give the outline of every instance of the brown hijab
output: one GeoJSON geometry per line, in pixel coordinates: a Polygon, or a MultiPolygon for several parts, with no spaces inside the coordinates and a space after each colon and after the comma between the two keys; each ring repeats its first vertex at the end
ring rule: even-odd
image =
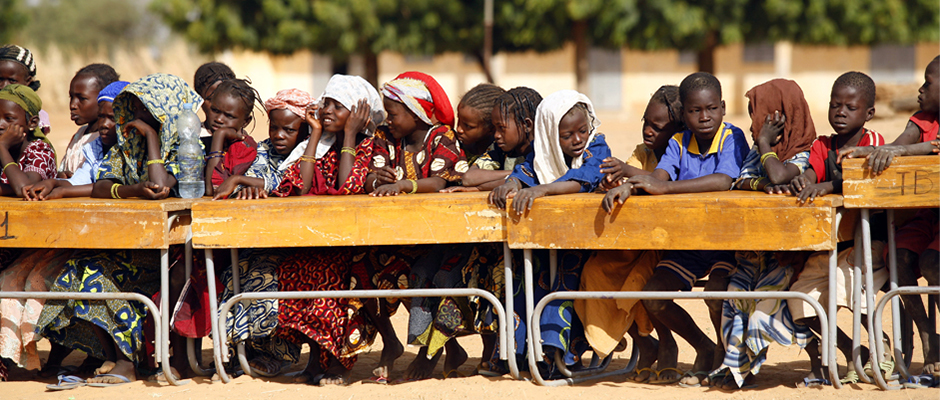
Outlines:
{"type": "Polygon", "coordinates": [[[756,141],[767,115],[771,115],[776,111],[780,111],[786,117],[783,137],[779,143],[773,147],[780,160],[784,161],[803,151],[808,151],[816,137],[816,133],[808,105],[801,89],[795,81],[784,79],[775,79],[756,86],[746,93],[749,103],[748,111],[752,120],[751,129],[752,138],[756,141]]]}

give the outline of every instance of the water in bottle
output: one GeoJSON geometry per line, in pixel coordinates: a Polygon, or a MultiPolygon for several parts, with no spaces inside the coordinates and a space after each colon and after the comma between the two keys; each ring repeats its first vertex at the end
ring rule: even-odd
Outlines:
{"type": "Polygon", "coordinates": [[[193,103],[185,103],[177,119],[177,128],[180,139],[178,154],[180,163],[179,191],[182,198],[198,198],[203,196],[205,192],[204,175],[204,152],[200,145],[199,135],[201,128],[201,123],[193,108],[193,103]]]}

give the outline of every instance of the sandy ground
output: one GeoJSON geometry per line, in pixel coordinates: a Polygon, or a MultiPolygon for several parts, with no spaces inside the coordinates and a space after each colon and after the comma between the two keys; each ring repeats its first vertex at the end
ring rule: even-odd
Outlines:
{"type": "MultiPolygon", "coordinates": [[[[624,383],[622,377],[586,383],[571,387],[545,388],[528,381],[513,381],[509,377],[493,378],[473,376],[443,380],[440,363],[430,380],[385,386],[363,383],[378,360],[382,345],[378,343],[371,351],[361,356],[351,375],[354,383],[345,387],[319,387],[292,383],[289,377],[255,379],[244,375],[225,385],[205,378],[194,378],[186,385],[177,387],[141,381],[110,388],[85,387],[62,392],[47,392],[44,385],[55,380],[36,380],[32,371],[14,370],[11,382],[0,383],[0,399],[137,399],[141,398],[162,399],[275,399],[279,398],[346,399],[392,398],[397,399],[456,399],[507,398],[529,400],[641,397],[645,400],[676,399],[822,399],[837,396],[841,399],[940,399],[940,389],[905,390],[885,392],[870,384],[847,385],[839,391],[831,387],[796,389],[793,385],[807,374],[809,365],[806,353],[795,347],[790,348],[774,345],[769,352],[769,359],[757,377],[758,388],[729,393],[707,388],[682,388],[676,385],[659,386],[647,384],[624,383]]],[[[458,371],[466,375],[472,374],[478,362],[482,347],[478,336],[469,336],[458,339],[472,357],[458,371]]],[[[714,333],[707,321],[707,311],[702,301],[681,301],[682,305],[694,316],[700,327],[714,339],[714,333]]],[[[678,337],[680,347],[679,368],[685,370],[691,367],[695,352],[678,337]]],[[[399,376],[415,356],[418,348],[406,347],[406,353],[396,364],[392,374],[393,379],[399,376]]],[[[401,338],[407,326],[407,312],[401,309],[392,319],[401,338]]],[[[850,326],[851,313],[844,311],[839,314],[839,325],[845,329],[850,326]]],[[[918,343],[912,367],[918,372],[921,367],[923,358],[918,343]]],[[[620,353],[610,367],[623,367],[627,362],[629,353],[620,353]]],[[[64,364],[78,365],[83,355],[76,352],[64,364]]],[[[208,341],[204,341],[203,358],[208,359],[212,356],[208,341]]],[[[39,345],[44,359],[48,350],[48,342],[44,341],[39,345]]],[[[305,347],[302,363],[294,366],[293,371],[302,370],[307,354],[305,347]]],[[[839,356],[841,374],[845,371],[845,360],[839,356]]],[[[867,336],[863,335],[862,340],[867,342],[867,336]]]]}

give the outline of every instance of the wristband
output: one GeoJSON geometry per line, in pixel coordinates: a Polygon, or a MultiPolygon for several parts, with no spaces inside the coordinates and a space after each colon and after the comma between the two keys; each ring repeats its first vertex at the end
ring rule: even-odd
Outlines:
{"type": "Polygon", "coordinates": [[[155,164],[165,164],[165,161],[161,159],[154,159],[146,162],[146,166],[149,166],[155,164]]]}

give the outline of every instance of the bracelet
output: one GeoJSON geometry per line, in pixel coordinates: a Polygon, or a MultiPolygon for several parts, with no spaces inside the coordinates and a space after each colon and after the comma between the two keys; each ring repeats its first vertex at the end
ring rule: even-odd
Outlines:
{"type": "Polygon", "coordinates": [[[762,182],[767,178],[763,177],[760,177],[762,178],[755,178],[757,179],[752,178],[751,181],[750,185],[752,190],[757,191],[759,190],[759,187],[762,182]]]}
{"type": "Polygon", "coordinates": [[[225,152],[223,151],[209,151],[211,152],[207,153],[207,156],[219,155],[224,156],[225,154],[225,152]]]}
{"type": "Polygon", "coordinates": [[[210,155],[206,157],[205,158],[206,161],[216,158],[224,158],[224,154],[219,154],[215,155],[210,155]]]}
{"type": "Polygon", "coordinates": [[[343,153],[351,154],[349,155],[355,156],[356,154],[355,149],[351,147],[342,147],[341,151],[341,155],[343,153]]]}
{"type": "Polygon", "coordinates": [[[377,183],[378,179],[377,177],[375,178],[374,179],[372,183],[373,190],[377,188],[377,183]]]}
{"type": "Polygon", "coordinates": [[[0,173],[5,173],[5,170],[9,167],[13,165],[18,165],[18,163],[16,162],[11,162],[6,164],[5,164],[0,171],[0,173]]]}
{"type": "Polygon", "coordinates": [[[317,159],[313,156],[303,155],[300,156],[300,161],[303,162],[305,162],[316,163],[317,159]]]}
{"type": "Polygon", "coordinates": [[[155,164],[165,164],[165,161],[162,159],[154,159],[146,162],[146,166],[149,166],[155,164]]]}
{"type": "Polygon", "coordinates": [[[412,185],[412,190],[407,194],[413,194],[417,193],[418,185],[417,186],[417,181],[413,179],[408,179],[409,183],[410,181],[412,185]]]}
{"type": "Polygon", "coordinates": [[[112,198],[117,199],[121,199],[121,198],[118,193],[118,188],[123,185],[118,183],[114,183],[111,188],[111,194],[112,198]]]}
{"type": "Polygon", "coordinates": [[[760,163],[763,165],[767,159],[772,157],[773,158],[777,159],[779,161],[778,155],[774,152],[770,152],[763,154],[760,159],[760,163]]]}

